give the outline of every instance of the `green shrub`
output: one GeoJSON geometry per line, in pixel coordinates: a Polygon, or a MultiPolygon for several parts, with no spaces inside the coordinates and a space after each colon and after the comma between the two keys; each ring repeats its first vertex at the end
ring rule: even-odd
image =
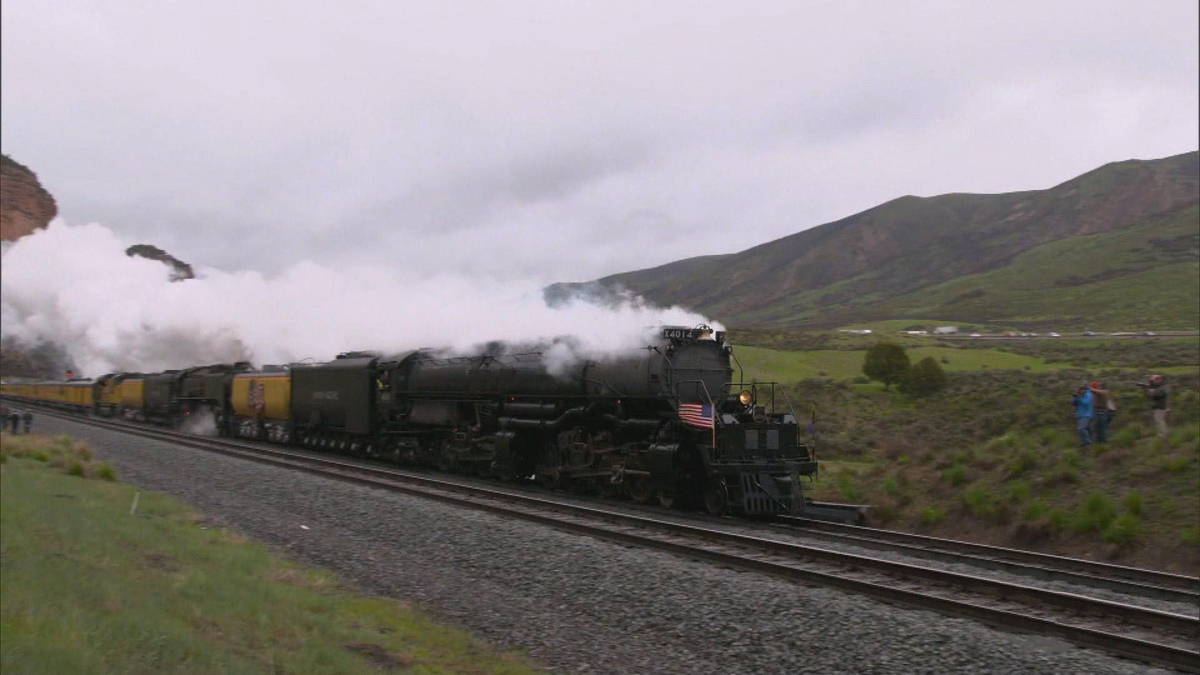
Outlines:
{"type": "Polygon", "coordinates": [[[882,483],[881,487],[884,492],[890,496],[895,496],[899,491],[899,485],[894,477],[889,477],[882,483]]]}
{"type": "Polygon", "coordinates": [[[83,442],[76,442],[73,446],[76,457],[77,455],[82,461],[87,462],[91,461],[93,459],[94,455],[92,448],[83,442]]]}
{"type": "Polygon", "coordinates": [[[1185,528],[1180,534],[1179,539],[1181,543],[1191,545],[1200,545],[1200,528],[1196,527],[1185,528]]]}
{"type": "Polygon", "coordinates": [[[1000,451],[1015,448],[1020,440],[1018,434],[1010,431],[1000,436],[993,438],[986,442],[984,448],[989,451],[1000,451]]]}
{"type": "Polygon", "coordinates": [[[919,397],[931,395],[945,388],[947,380],[944,370],[932,357],[926,357],[909,369],[907,375],[901,383],[900,387],[903,392],[919,397]]]}
{"type": "Polygon", "coordinates": [[[1116,518],[1117,510],[1111,499],[1102,492],[1096,491],[1090,493],[1084,502],[1076,511],[1073,525],[1075,529],[1082,531],[1104,531],[1112,522],[1116,518]]]}
{"type": "Polygon", "coordinates": [[[1105,540],[1122,546],[1131,542],[1138,534],[1140,524],[1138,517],[1132,514],[1123,514],[1112,522],[1109,526],[1105,528],[1102,535],[1105,540]]]}
{"type": "Polygon", "coordinates": [[[964,494],[963,500],[971,513],[979,517],[987,518],[991,518],[997,515],[998,510],[990,492],[982,486],[976,485],[968,489],[964,494]]]}
{"type": "Polygon", "coordinates": [[[854,477],[847,473],[843,473],[838,475],[836,482],[837,487],[842,497],[849,503],[859,503],[861,500],[861,491],[854,477]]]}
{"type": "Polygon", "coordinates": [[[1056,508],[1049,511],[1046,517],[1047,523],[1052,530],[1059,531],[1066,529],[1070,521],[1070,514],[1063,509],[1056,508]]]}
{"type": "Polygon", "coordinates": [[[1025,506],[1021,513],[1022,518],[1027,521],[1035,521],[1040,519],[1048,513],[1049,507],[1043,500],[1033,500],[1025,506]]]}
{"type": "Polygon", "coordinates": [[[1013,483],[1009,487],[1009,500],[1019,503],[1022,503],[1029,499],[1032,493],[1031,485],[1026,481],[1018,481],[1013,483]]]}
{"type": "Polygon", "coordinates": [[[1080,454],[1077,449],[1070,449],[1063,453],[1062,461],[1067,467],[1075,469],[1079,468],[1081,461],[1080,454]]]}
{"type": "Polygon", "coordinates": [[[1200,427],[1193,425],[1174,429],[1169,432],[1169,444],[1173,447],[1186,447],[1194,441],[1200,436],[1200,427]]]}
{"type": "Polygon", "coordinates": [[[46,452],[42,450],[33,450],[29,456],[36,461],[47,462],[49,458],[46,452]]]}
{"type": "Polygon", "coordinates": [[[1190,461],[1189,457],[1168,457],[1159,458],[1158,463],[1159,467],[1170,472],[1175,473],[1181,472],[1188,468],[1190,461]]]}
{"type": "Polygon", "coordinates": [[[1043,427],[1038,429],[1034,433],[1034,437],[1043,445],[1056,445],[1059,437],[1060,431],[1059,429],[1052,427],[1043,427]]]}
{"type": "Polygon", "coordinates": [[[956,487],[960,486],[966,482],[967,478],[965,468],[961,465],[955,465],[943,472],[943,479],[956,487]]]}
{"type": "Polygon", "coordinates": [[[1113,433],[1111,437],[1111,442],[1114,446],[1121,447],[1131,447],[1146,434],[1146,428],[1139,423],[1134,423],[1113,433]]]}
{"type": "Polygon", "coordinates": [[[1140,494],[1137,490],[1131,490],[1124,498],[1124,505],[1127,512],[1136,516],[1140,516],[1142,514],[1143,506],[1143,500],[1140,494]]]}
{"type": "Polygon", "coordinates": [[[1022,451],[1008,463],[1008,477],[1013,478],[1017,477],[1032,469],[1036,468],[1038,464],[1038,459],[1034,450],[1026,448],[1022,451]]]}
{"type": "Polygon", "coordinates": [[[84,476],[85,470],[84,464],[80,461],[72,461],[66,473],[75,476],[84,476]]]}
{"type": "Polygon", "coordinates": [[[944,519],[945,515],[944,509],[936,505],[922,507],[917,514],[921,522],[928,525],[939,523],[944,519]]]}
{"type": "Polygon", "coordinates": [[[94,475],[98,478],[108,481],[116,481],[116,474],[114,468],[107,463],[101,462],[94,466],[94,475]]]}

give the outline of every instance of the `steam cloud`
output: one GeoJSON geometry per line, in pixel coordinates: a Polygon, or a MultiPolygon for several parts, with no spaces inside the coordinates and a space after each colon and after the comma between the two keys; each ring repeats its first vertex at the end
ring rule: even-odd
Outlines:
{"type": "Polygon", "coordinates": [[[690,325],[709,323],[702,316],[680,308],[655,308],[632,296],[613,307],[574,301],[547,308],[538,283],[449,277],[415,277],[401,266],[391,269],[368,266],[337,270],[302,261],[269,278],[255,271],[229,272],[199,266],[196,280],[169,282],[169,268],[160,262],[125,256],[124,245],[112,230],[97,224],[70,226],[57,219],[46,228],[5,247],[0,302],[0,333],[32,342],[47,338],[66,347],[85,376],[114,371],[154,371],[197,364],[248,360],[258,364],[330,359],[342,351],[369,350],[391,353],[425,346],[465,352],[493,340],[526,344],[564,337],[550,353],[556,363],[582,355],[596,357],[646,345],[653,328],[661,324],[690,325]]]}

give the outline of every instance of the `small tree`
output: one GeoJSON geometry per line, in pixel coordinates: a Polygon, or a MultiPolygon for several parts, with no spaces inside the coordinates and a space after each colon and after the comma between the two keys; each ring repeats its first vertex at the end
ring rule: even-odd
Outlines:
{"type": "Polygon", "coordinates": [[[929,395],[941,390],[946,386],[946,376],[944,371],[938,363],[931,357],[927,357],[911,367],[906,378],[901,385],[901,389],[906,392],[918,397],[929,395]]]}
{"type": "Polygon", "coordinates": [[[910,367],[910,361],[904,349],[895,343],[880,342],[867,351],[862,369],[864,374],[871,379],[883,382],[886,390],[891,384],[902,382],[907,375],[910,367]]]}

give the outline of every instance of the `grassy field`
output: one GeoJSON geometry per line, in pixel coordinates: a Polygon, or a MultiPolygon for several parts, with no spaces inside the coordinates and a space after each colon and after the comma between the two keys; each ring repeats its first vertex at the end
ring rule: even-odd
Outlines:
{"type": "Polygon", "coordinates": [[[535,673],[521,656],[496,652],[459,630],[438,623],[397,601],[355,593],[331,574],[293,564],[227,530],[220,529],[170,498],[116,482],[111,467],[93,461],[88,447],[65,438],[12,437],[0,434],[0,560],[0,632],[0,669],[5,673],[354,673],[379,671],[433,673],[535,673]]]}

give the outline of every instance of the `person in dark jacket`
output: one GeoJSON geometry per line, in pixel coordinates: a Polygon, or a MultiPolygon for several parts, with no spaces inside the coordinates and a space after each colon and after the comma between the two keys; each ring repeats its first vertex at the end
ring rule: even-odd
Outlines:
{"type": "Polygon", "coordinates": [[[1093,440],[1098,444],[1107,443],[1109,427],[1115,409],[1110,392],[1104,387],[1104,383],[1097,381],[1092,381],[1089,386],[1093,396],[1093,440]]]}
{"type": "Polygon", "coordinates": [[[1091,436],[1090,429],[1094,412],[1094,398],[1087,382],[1082,382],[1072,399],[1072,404],[1075,408],[1076,418],[1076,426],[1081,448],[1088,448],[1091,443],[1091,436]]]}
{"type": "Polygon", "coordinates": [[[19,433],[20,413],[14,409],[9,415],[10,431],[13,435],[17,435],[19,433]]]}
{"type": "Polygon", "coordinates": [[[33,418],[32,414],[28,409],[23,413],[22,417],[24,424],[24,433],[28,435],[31,431],[32,418],[33,418]]]}
{"type": "Polygon", "coordinates": [[[1150,401],[1155,425],[1159,438],[1166,440],[1169,432],[1167,421],[1169,410],[1169,392],[1164,375],[1156,374],[1151,377],[1145,390],[1145,394],[1150,401]]]}

